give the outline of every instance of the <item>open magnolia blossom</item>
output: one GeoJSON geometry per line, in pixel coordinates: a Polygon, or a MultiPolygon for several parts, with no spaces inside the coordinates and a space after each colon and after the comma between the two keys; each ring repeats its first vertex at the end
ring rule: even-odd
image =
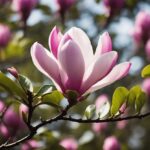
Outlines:
{"type": "Polygon", "coordinates": [[[85,95],[95,91],[109,85],[125,76],[128,72],[131,64],[128,62],[126,62],[116,65],[116,60],[117,62],[118,55],[116,51],[112,51],[112,44],[111,39],[108,33],[106,32],[101,35],[94,55],[93,51],[92,46],[90,41],[86,33],[79,28],[73,27],[69,30],[63,35],[57,27],[54,27],[50,34],[49,39],[49,44],[51,52],[46,49],[39,43],[34,43],[31,49],[31,54],[33,62],[36,67],[40,71],[52,80],[58,90],[65,94],[69,90],[77,92],[79,98],[85,95]]]}

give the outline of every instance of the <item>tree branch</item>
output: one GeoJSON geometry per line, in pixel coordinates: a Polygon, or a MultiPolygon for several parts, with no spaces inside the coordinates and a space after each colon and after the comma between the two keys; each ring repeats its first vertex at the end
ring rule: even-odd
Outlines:
{"type": "Polygon", "coordinates": [[[51,123],[54,122],[62,120],[75,122],[80,123],[95,123],[110,122],[114,122],[126,120],[139,119],[140,119],[150,116],[150,112],[149,112],[142,114],[139,115],[139,114],[134,115],[130,116],[114,118],[102,119],[104,120],[98,119],[77,119],[70,117],[64,117],[66,116],[68,111],[71,106],[68,105],[60,114],[53,118],[43,121],[31,129],[30,128],[30,133],[28,135],[17,141],[12,143],[5,143],[0,146],[0,150],[5,150],[16,146],[23,142],[28,140],[32,138],[36,133],[36,132],[39,128],[43,126],[51,123]]]}
{"type": "Polygon", "coordinates": [[[72,122],[83,123],[97,123],[110,122],[114,122],[126,120],[138,119],[142,119],[146,117],[150,116],[150,112],[146,112],[148,113],[137,115],[128,116],[124,117],[113,118],[101,119],[103,120],[99,119],[77,119],[70,117],[62,117],[61,120],[72,121],[72,122]]]}

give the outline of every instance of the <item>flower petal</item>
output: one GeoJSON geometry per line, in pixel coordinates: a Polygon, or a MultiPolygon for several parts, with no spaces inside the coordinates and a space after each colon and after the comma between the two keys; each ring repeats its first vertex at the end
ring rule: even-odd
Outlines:
{"type": "Polygon", "coordinates": [[[83,84],[81,92],[82,90],[83,92],[88,89],[94,84],[108,74],[115,64],[117,60],[118,56],[117,52],[113,51],[109,52],[108,52],[104,54],[98,56],[89,67],[84,76],[83,80],[83,84]]]}
{"type": "Polygon", "coordinates": [[[60,31],[57,27],[54,27],[51,32],[49,38],[49,45],[50,49],[55,57],[57,58],[57,52],[59,44],[63,36],[60,31]]]}
{"type": "Polygon", "coordinates": [[[81,50],[85,63],[86,69],[88,65],[92,62],[93,58],[93,51],[91,43],[88,37],[84,31],[78,28],[74,27],[72,27],[67,33],[71,36],[72,40],[76,43],[81,50]]]}
{"type": "Polygon", "coordinates": [[[127,74],[129,71],[131,64],[132,63],[126,62],[119,64],[115,66],[109,74],[104,78],[91,87],[84,95],[88,94],[102,88],[111,84],[127,75],[127,74]]]}
{"type": "Polygon", "coordinates": [[[108,52],[112,50],[112,42],[108,32],[105,32],[100,36],[96,50],[95,56],[98,56],[104,53],[108,52]]]}
{"type": "Polygon", "coordinates": [[[55,58],[54,58],[52,54],[41,45],[40,44],[36,42],[37,43],[34,43],[31,49],[31,54],[32,60],[34,64],[40,72],[41,72],[47,76],[51,79],[55,81],[56,83],[60,85],[60,81],[59,68],[55,58]]]}
{"type": "Polygon", "coordinates": [[[84,60],[80,49],[76,43],[71,40],[70,40],[62,47],[61,48],[58,54],[58,59],[60,63],[60,65],[68,77],[67,83],[66,84],[66,88],[72,90],[78,90],[80,88],[84,72],[85,68],[84,60]]]}

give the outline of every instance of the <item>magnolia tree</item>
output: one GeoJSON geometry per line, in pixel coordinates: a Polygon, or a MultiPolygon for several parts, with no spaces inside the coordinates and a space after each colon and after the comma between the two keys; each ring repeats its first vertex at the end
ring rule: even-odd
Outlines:
{"type": "Polygon", "coordinates": [[[150,67],[149,63],[150,57],[150,13],[147,9],[150,5],[148,0],[133,1],[125,0],[92,0],[88,1],[66,0],[53,0],[49,1],[39,0],[0,0],[0,101],[0,149],[23,150],[47,150],[51,149],[60,150],[89,150],[93,149],[112,150],[142,150],[149,149],[149,128],[150,104],[149,100],[150,94],[150,67]]]}

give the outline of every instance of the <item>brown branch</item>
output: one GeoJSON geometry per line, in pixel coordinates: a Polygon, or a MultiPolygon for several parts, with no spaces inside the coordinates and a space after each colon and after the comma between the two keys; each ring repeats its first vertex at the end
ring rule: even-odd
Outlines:
{"type": "Polygon", "coordinates": [[[150,112],[146,112],[148,113],[137,115],[128,116],[124,117],[113,118],[101,119],[103,120],[99,119],[77,119],[70,117],[62,117],[61,120],[72,121],[70,122],[85,123],[97,123],[110,122],[114,122],[126,120],[141,119],[145,118],[146,117],[150,116],[150,112]]]}
{"type": "Polygon", "coordinates": [[[148,112],[144,114],[140,114],[140,115],[138,114],[130,116],[114,118],[102,119],[104,120],[98,119],[86,119],[88,120],[84,119],[77,119],[70,117],[64,117],[66,116],[68,111],[71,106],[68,105],[59,115],[53,118],[43,121],[34,127],[30,128],[30,133],[28,135],[17,141],[12,143],[5,143],[0,146],[0,150],[5,150],[13,147],[18,145],[23,142],[30,139],[35,135],[37,130],[41,127],[45,125],[50,124],[50,123],[62,120],[75,122],[80,123],[94,123],[111,122],[115,122],[124,120],[139,119],[140,119],[150,116],[150,112],[148,112]]]}

